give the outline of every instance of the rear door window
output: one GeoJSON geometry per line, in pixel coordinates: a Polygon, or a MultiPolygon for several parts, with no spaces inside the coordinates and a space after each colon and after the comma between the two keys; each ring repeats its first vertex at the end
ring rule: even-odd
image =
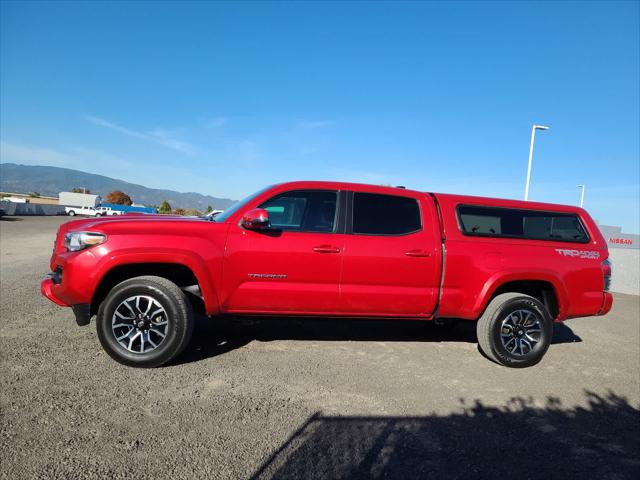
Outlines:
{"type": "Polygon", "coordinates": [[[502,208],[466,205],[461,205],[457,208],[460,227],[464,234],[470,235],[500,237],[585,243],[589,241],[589,237],[579,217],[575,214],[519,209],[502,208]]]}
{"type": "Polygon", "coordinates": [[[407,197],[355,192],[353,198],[353,210],[352,233],[368,235],[402,235],[416,232],[421,230],[421,218],[419,206],[416,199],[407,197]]]}

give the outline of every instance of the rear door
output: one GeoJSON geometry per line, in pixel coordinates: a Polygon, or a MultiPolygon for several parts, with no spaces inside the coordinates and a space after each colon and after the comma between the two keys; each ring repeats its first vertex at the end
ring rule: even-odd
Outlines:
{"type": "Polygon", "coordinates": [[[409,316],[431,314],[435,307],[439,288],[441,255],[439,251],[440,242],[435,207],[427,195],[411,193],[392,195],[356,191],[349,194],[347,228],[345,237],[341,281],[341,306],[344,313],[370,315],[386,315],[409,316]]]}
{"type": "Polygon", "coordinates": [[[223,303],[223,310],[231,312],[281,313],[325,313],[335,311],[339,301],[339,287],[340,267],[344,236],[340,231],[344,222],[339,222],[339,192],[334,190],[295,190],[278,194],[259,205],[268,211],[273,231],[257,231],[245,230],[239,225],[232,225],[228,236],[223,276],[226,299],[223,303]]]}

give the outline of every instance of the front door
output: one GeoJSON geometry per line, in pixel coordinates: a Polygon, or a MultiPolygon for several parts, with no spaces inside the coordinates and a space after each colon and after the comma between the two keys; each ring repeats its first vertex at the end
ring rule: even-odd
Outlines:
{"type": "Polygon", "coordinates": [[[406,193],[406,195],[385,195],[354,191],[351,203],[351,219],[347,224],[347,233],[345,237],[341,283],[341,306],[343,311],[348,314],[410,316],[431,314],[435,307],[438,293],[441,256],[439,250],[439,238],[435,229],[437,223],[436,212],[426,195],[406,193]]]}
{"type": "Polygon", "coordinates": [[[297,190],[278,194],[259,206],[268,211],[272,229],[265,231],[253,231],[244,229],[238,225],[231,225],[228,237],[223,272],[224,295],[223,308],[226,312],[311,314],[335,311],[339,301],[339,278],[344,236],[338,232],[338,192],[331,190],[297,190]]]}

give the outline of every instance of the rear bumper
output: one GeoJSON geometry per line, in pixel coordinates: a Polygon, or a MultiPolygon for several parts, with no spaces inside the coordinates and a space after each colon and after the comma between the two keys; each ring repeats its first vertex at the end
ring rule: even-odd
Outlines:
{"type": "Polygon", "coordinates": [[[611,310],[613,303],[613,298],[612,294],[608,292],[604,292],[603,304],[602,304],[601,308],[597,314],[598,315],[605,315],[611,310]]]}
{"type": "Polygon", "coordinates": [[[54,284],[51,278],[42,281],[40,286],[42,295],[44,296],[59,306],[67,307],[70,306],[62,300],[55,296],[53,292],[53,288],[54,284]]]}

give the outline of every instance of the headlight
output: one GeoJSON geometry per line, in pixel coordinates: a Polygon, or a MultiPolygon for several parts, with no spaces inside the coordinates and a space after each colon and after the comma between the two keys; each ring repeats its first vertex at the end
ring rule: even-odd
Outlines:
{"type": "Polygon", "coordinates": [[[88,247],[101,244],[105,242],[107,238],[104,234],[93,232],[70,232],[65,235],[64,244],[65,248],[69,251],[78,251],[88,247]]]}

